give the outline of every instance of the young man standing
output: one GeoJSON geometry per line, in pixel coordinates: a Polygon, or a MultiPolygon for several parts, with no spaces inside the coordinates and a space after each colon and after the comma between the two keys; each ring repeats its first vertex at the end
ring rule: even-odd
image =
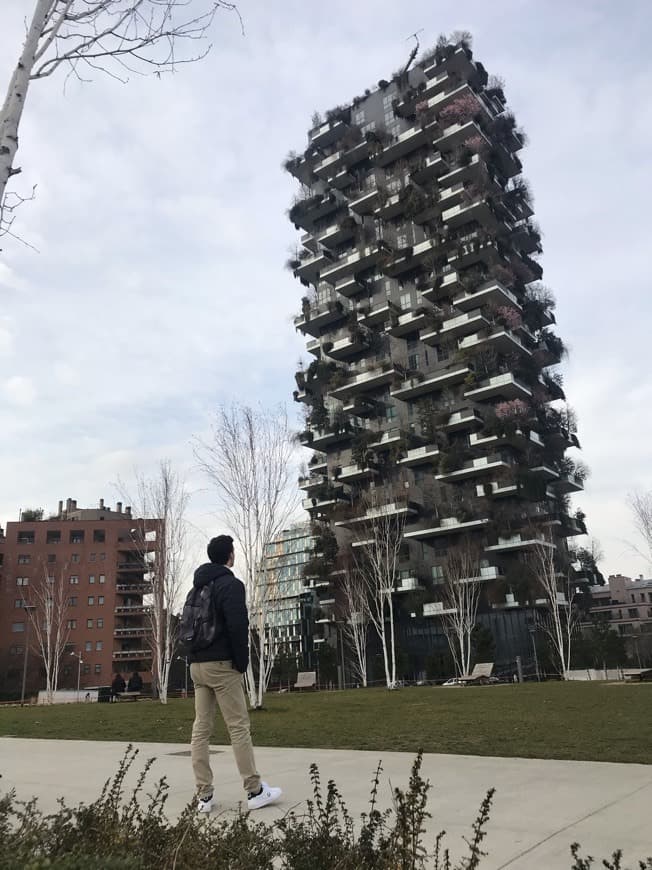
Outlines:
{"type": "Polygon", "coordinates": [[[209,742],[214,726],[217,704],[228,730],[238,769],[243,780],[249,810],[258,809],[277,800],[282,794],[281,789],[268,786],[260,777],[256,769],[250,731],[250,724],[243,682],[249,661],[248,632],[248,618],[244,585],[231,571],[235,558],[233,540],[230,536],[220,535],[210,540],[207,551],[210,562],[199,567],[194,573],[194,588],[198,589],[212,583],[212,603],[218,628],[215,639],[209,647],[190,654],[190,671],[195,690],[195,719],[192,732],[191,752],[193,769],[198,793],[200,812],[210,813],[213,803],[213,776],[209,759],[209,742]]]}

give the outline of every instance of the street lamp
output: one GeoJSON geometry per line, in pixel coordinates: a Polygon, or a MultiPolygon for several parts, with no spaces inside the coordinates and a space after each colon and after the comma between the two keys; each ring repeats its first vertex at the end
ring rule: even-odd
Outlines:
{"type": "Polygon", "coordinates": [[[189,669],[188,660],[188,655],[184,656],[177,656],[177,660],[185,662],[184,674],[185,678],[185,697],[188,698],[188,667],[189,669]]]}
{"type": "Polygon", "coordinates": [[[70,655],[78,658],[78,669],[77,692],[77,703],[81,702],[80,701],[80,689],[81,669],[83,662],[83,660],[80,653],[75,653],[77,652],[71,650],[70,655]]]}
{"type": "Polygon", "coordinates": [[[36,609],[35,605],[31,605],[23,602],[23,609],[25,610],[27,617],[27,622],[25,636],[24,656],[21,693],[21,699],[20,703],[23,707],[25,697],[29,644],[29,636],[31,619],[30,612],[36,609]]]}

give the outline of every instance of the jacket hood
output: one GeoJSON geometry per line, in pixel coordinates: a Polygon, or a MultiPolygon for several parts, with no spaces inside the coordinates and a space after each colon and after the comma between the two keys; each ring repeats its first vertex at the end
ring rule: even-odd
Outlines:
{"type": "Polygon", "coordinates": [[[206,585],[210,582],[224,576],[233,576],[231,570],[227,567],[223,565],[219,565],[212,563],[206,563],[197,568],[194,574],[193,585],[196,588],[200,588],[206,585]]]}

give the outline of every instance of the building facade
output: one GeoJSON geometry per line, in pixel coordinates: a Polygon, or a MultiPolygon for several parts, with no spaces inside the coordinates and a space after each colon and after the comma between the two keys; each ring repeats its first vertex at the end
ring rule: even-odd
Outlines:
{"type": "Polygon", "coordinates": [[[652,580],[639,576],[636,580],[619,574],[609,576],[606,585],[595,586],[591,587],[591,601],[590,614],[592,618],[606,621],[624,640],[627,653],[632,665],[639,667],[652,667],[652,580]]]}
{"type": "MultiPolygon", "coordinates": [[[[340,548],[363,545],[374,515],[392,515],[405,526],[395,591],[399,644],[415,676],[423,673],[428,656],[444,649],[442,587],[443,569],[449,550],[467,540],[483,552],[476,575],[467,580],[481,585],[480,621],[493,633],[496,660],[507,663],[531,650],[530,630],[544,604],[528,565],[534,547],[553,547],[561,577],[569,563],[567,540],[586,531],[582,512],[571,512],[570,494],[583,491],[584,468],[566,452],[580,445],[556,367],[565,349],[554,331],[554,298],[541,283],[541,242],[519,156],[525,140],[506,104],[502,83],[489,77],[466,43],[441,42],[412,66],[314,121],[305,151],[290,154],[285,166],[301,185],[288,215],[302,235],[296,254],[287,264],[305,289],[295,327],[305,334],[313,362],[296,373],[295,400],[305,405],[306,425],[300,441],[313,451],[309,472],[300,482],[317,539],[335,532],[340,548]]],[[[332,604],[337,600],[337,578],[320,567],[321,597],[332,604]]]]}
{"type": "Polygon", "coordinates": [[[118,503],[114,510],[107,508],[102,499],[97,508],[78,508],[76,501],[60,502],[56,513],[43,519],[42,512],[24,512],[19,522],[9,522],[0,539],[0,689],[5,695],[15,695],[20,691],[25,663],[29,675],[27,692],[44,688],[42,666],[35,648],[35,627],[26,608],[33,607],[38,624],[44,625],[44,601],[52,601],[51,622],[60,622],[66,646],[60,664],[59,688],[76,688],[78,677],[82,688],[110,684],[114,673],[120,671],[127,675],[139,670],[147,683],[151,678],[150,629],[146,596],[151,592],[146,555],[148,533],[157,527],[155,521],[133,518],[130,508],[118,503]]]}

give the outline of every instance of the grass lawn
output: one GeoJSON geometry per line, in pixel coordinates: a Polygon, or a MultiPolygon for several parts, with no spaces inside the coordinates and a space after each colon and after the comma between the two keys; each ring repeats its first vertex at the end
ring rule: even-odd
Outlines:
{"type": "MultiPolygon", "coordinates": [[[[257,745],[388,751],[418,751],[499,756],[652,763],[652,684],[550,683],[466,688],[411,687],[392,692],[376,689],[266,696],[266,709],[252,713],[253,737],[257,745]]],[[[61,705],[50,707],[0,708],[0,736],[188,743],[193,719],[193,700],[175,700],[165,706],[150,701],[117,704],[61,705]]],[[[229,742],[219,715],[214,736],[215,743],[229,742]]]]}

